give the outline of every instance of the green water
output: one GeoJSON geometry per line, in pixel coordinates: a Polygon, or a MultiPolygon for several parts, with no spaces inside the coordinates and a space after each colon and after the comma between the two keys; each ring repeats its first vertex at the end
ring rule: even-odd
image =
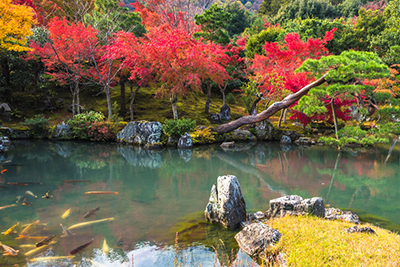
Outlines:
{"type": "Polygon", "coordinates": [[[304,197],[321,196],[332,206],[355,211],[360,215],[361,219],[391,230],[400,232],[400,153],[396,147],[386,165],[388,146],[362,152],[344,151],[338,157],[338,150],[328,147],[301,148],[297,146],[288,147],[272,143],[244,144],[240,151],[225,151],[217,146],[200,147],[193,150],[168,149],[157,151],[150,151],[137,148],[119,147],[115,144],[100,144],[67,142],[15,141],[10,151],[0,156],[2,169],[8,169],[0,177],[0,190],[0,206],[14,204],[18,195],[23,196],[17,206],[0,210],[0,231],[4,231],[19,221],[18,233],[22,230],[22,226],[39,219],[41,224],[32,228],[29,234],[33,236],[46,236],[58,233],[57,242],[48,249],[31,257],[68,255],[70,251],[94,238],[94,242],[73,259],[47,263],[39,262],[29,264],[23,254],[33,248],[24,248],[20,245],[35,244],[37,240],[24,239],[14,240],[19,234],[0,235],[0,241],[20,251],[18,257],[0,257],[0,266],[11,266],[15,264],[34,266],[131,266],[133,256],[134,266],[173,266],[174,262],[189,266],[226,266],[235,262],[239,266],[251,266],[252,259],[238,250],[233,238],[235,232],[205,222],[203,213],[208,200],[211,187],[219,175],[231,174],[238,177],[248,211],[267,210],[269,200],[287,194],[296,194],[304,197]],[[72,230],[74,237],[61,237],[60,223],[68,227],[81,222],[98,220],[111,217],[115,220],[95,224],[72,230]],[[84,195],[89,191],[116,191],[119,195],[84,195]],[[25,186],[9,185],[8,182],[31,182],[42,183],[25,186]],[[99,211],[87,219],[82,218],[85,213],[99,206],[99,211]],[[111,249],[107,256],[102,250],[104,238],[111,249]],[[69,208],[72,212],[65,220],[60,217],[69,208]],[[90,182],[67,183],[66,180],[90,180],[90,182]],[[48,190],[53,197],[48,199],[41,198],[48,190]],[[28,190],[32,191],[38,198],[23,194],[28,190]],[[30,206],[20,204],[25,196],[30,206]],[[175,245],[175,232],[179,232],[177,245],[175,245]]]}

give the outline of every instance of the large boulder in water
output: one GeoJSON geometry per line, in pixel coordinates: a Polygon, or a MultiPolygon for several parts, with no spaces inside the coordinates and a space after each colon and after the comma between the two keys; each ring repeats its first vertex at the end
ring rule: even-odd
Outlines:
{"type": "Polygon", "coordinates": [[[177,147],[180,148],[192,148],[193,146],[193,142],[191,137],[189,133],[185,133],[185,134],[181,136],[178,142],[178,143],[177,147]]]}
{"type": "Polygon", "coordinates": [[[209,201],[206,207],[205,212],[206,220],[215,223],[219,223],[228,228],[233,228],[239,226],[241,222],[246,220],[246,211],[245,202],[242,195],[239,182],[236,176],[230,175],[224,176],[219,176],[217,180],[217,184],[212,185],[209,201]]]}
{"type": "Polygon", "coordinates": [[[123,143],[132,144],[142,146],[149,145],[153,145],[161,141],[162,130],[162,126],[160,122],[135,121],[131,121],[122,131],[117,134],[117,141],[123,143]]]}
{"type": "Polygon", "coordinates": [[[241,249],[249,255],[253,257],[259,257],[264,259],[268,259],[268,250],[277,243],[282,235],[279,231],[270,227],[263,223],[252,223],[241,230],[239,233],[234,236],[241,249]]]}

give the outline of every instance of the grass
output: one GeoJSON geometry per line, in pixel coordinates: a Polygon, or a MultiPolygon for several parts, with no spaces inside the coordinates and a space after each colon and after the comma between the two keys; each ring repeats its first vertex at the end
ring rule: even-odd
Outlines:
{"type": "Polygon", "coordinates": [[[355,225],[353,224],[340,221],[332,221],[310,216],[287,216],[267,222],[270,226],[280,231],[283,236],[275,248],[270,252],[275,253],[281,251],[286,254],[288,266],[400,266],[400,235],[396,234],[384,229],[366,224],[376,232],[376,235],[370,234],[358,233],[349,234],[344,232],[345,229],[355,225]]]}

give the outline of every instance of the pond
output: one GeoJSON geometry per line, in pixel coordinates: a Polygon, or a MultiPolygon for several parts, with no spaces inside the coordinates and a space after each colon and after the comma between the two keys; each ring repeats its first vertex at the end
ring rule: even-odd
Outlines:
{"type": "Polygon", "coordinates": [[[192,150],[167,149],[154,151],[108,144],[67,142],[25,141],[14,141],[10,150],[0,156],[2,170],[7,169],[0,176],[0,207],[12,204],[17,205],[0,210],[0,232],[5,231],[18,222],[17,233],[0,236],[0,241],[20,251],[17,257],[0,257],[0,266],[74,266],[201,266],[256,266],[247,255],[239,251],[233,237],[237,233],[205,222],[204,213],[212,185],[220,175],[232,174],[238,177],[249,213],[267,209],[269,200],[288,194],[296,194],[306,198],[316,196],[323,197],[327,205],[354,211],[364,220],[394,231],[400,232],[400,151],[396,147],[386,164],[389,145],[360,152],[347,150],[340,153],[332,147],[313,147],[285,146],[275,143],[242,144],[235,150],[225,151],[216,145],[196,148],[192,150]],[[28,257],[24,256],[40,238],[57,234],[57,242],[28,257]],[[31,260],[43,256],[64,256],[80,245],[90,242],[93,237],[93,243],[70,259],[61,259],[48,262],[31,260]],[[84,222],[94,222],[71,230],[74,236],[62,236],[61,224],[67,227],[84,222]],[[24,238],[16,239],[25,226],[37,220],[41,221],[31,227],[24,238]],[[84,194],[91,191],[113,191],[119,194],[84,194]],[[101,207],[87,218],[82,218],[88,211],[101,207]],[[103,251],[104,241],[109,246],[109,254],[103,251]],[[70,214],[63,219],[62,215],[70,208],[70,214]],[[48,190],[52,198],[43,198],[48,190]],[[29,190],[38,197],[25,194],[29,190]],[[16,203],[18,195],[21,199],[16,203]]]}

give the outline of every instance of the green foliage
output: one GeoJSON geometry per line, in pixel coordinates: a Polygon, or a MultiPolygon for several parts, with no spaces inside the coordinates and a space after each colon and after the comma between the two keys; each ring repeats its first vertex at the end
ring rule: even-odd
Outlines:
{"type": "Polygon", "coordinates": [[[226,102],[229,104],[236,104],[236,99],[233,93],[228,93],[226,96],[226,102]]]}
{"type": "MultiPolygon", "coordinates": [[[[231,18],[230,23],[228,23],[225,27],[229,35],[229,36],[233,37],[241,34],[246,28],[250,27],[251,24],[254,16],[248,11],[243,9],[237,2],[229,2],[228,4],[223,7],[224,11],[227,13],[231,14],[231,18]]],[[[252,3],[248,2],[245,4],[249,3],[251,4],[252,3]]]]}
{"type": "Polygon", "coordinates": [[[335,145],[339,147],[343,147],[347,145],[354,145],[371,146],[377,143],[386,143],[390,141],[388,139],[379,135],[375,135],[373,131],[368,132],[364,130],[357,126],[349,126],[345,127],[338,131],[338,135],[339,139],[331,137],[320,137],[318,141],[330,145],[335,145]]]}
{"type": "Polygon", "coordinates": [[[251,76],[250,79],[250,80],[241,87],[242,91],[243,91],[242,98],[244,104],[247,112],[250,114],[251,114],[251,108],[253,103],[256,98],[255,94],[259,94],[259,89],[256,82],[255,81],[251,76]]]}
{"type": "Polygon", "coordinates": [[[227,44],[231,41],[228,33],[226,29],[232,19],[232,15],[229,13],[224,11],[223,8],[216,4],[212,4],[204,13],[200,15],[196,14],[195,17],[195,23],[201,26],[202,31],[194,33],[194,36],[198,38],[202,37],[207,40],[217,43],[223,44],[227,44]]]}
{"type": "Polygon", "coordinates": [[[205,127],[207,128],[198,128],[193,132],[190,133],[190,135],[194,144],[206,144],[215,142],[215,138],[213,134],[211,132],[210,127],[205,127]]]}
{"type": "Polygon", "coordinates": [[[39,115],[35,115],[35,117],[30,119],[25,119],[25,121],[23,122],[21,122],[21,124],[28,127],[32,132],[32,134],[42,137],[46,136],[49,130],[49,119],[45,118],[43,114],[37,114],[39,115]]]}
{"type": "Polygon", "coordinates": [[[285,32],[282,28],[278,27],[269,27],[268,29],[264,30],[263,30],[259,33],[254,35],[249,38],[248,39],[246,43],[246,51],[245,53],[247,58],[252,59],[253,59],[255,54],[260,54],[258,55],[264,54],[264,50],[263,48],[265,44],[265,42],[276,42],[281,33],[285,32]]]}
{"type": "Polygon", "coordinates": [[[89,111],[89,112],[82,113],[75,115],[72,119],[68,120],[68,124],[70,127],[71,133],[73,138],[75,138],[84,140],[88,140],[90,139],[89,132],[90,127],[91,128],[92,124],[95,124],[104,121],[105,117],[102,113],[93,111],[89,111]]]}
{"type": "Polygon", "coordinates": [[[168,119],[164,121],[163,128],[164,133],[169,136],[178,137],[182,136],[184,133],[189,132],[194,129],[196,125],[196,121],[189,118],[186,119],[184,118],[180,119],[174,120],[168,120],[168,119]]]}
{"type": "Polygon", "coordinates": [[[279,9],[285,6],[291,2],[288,0],[279,1],[281,0],[263,0],[263,1],[260,6],[259,10],[257,14],[260,16],[265,15],[270,16],[274,16],[278,13],[279,9]]]}

